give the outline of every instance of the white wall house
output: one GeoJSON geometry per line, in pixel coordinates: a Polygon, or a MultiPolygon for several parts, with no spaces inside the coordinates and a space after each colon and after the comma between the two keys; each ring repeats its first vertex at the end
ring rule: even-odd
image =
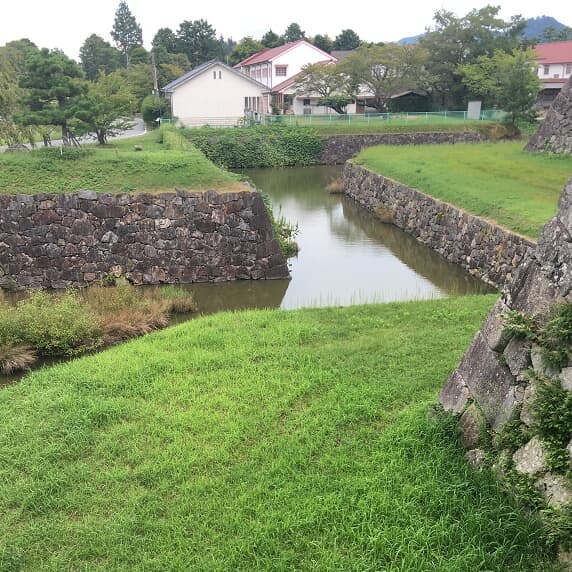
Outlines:
{"type": "Polygon", "coordinates": [[[269,113],[269,90],[265,85],[217,60],[213,60],[197,67],[163,87],[162,91],[170,99],[172,114],[182,124],[186,126],[215,125],[237,125],[247,116],[269,113]]]}
{"type": "Polygon", "coordinates": [[[536,44],[535,49],[538,66],[538,76],[541,81],[541,90],[538,104],[542,106],[548,107],[572,74],[572,41],[562,41],[543,44],[536,44]]]}
{"type": "Polygon", "coordinates": [[[318,95],[310,94],[304,96],[296,94],[295,85],[295,80],[305,65],[319,63],[336,63],[336,58],[314,46],[304,39],[274,48],[270,48],[257,53],[237,64],[235,68],[267,86],[271,92],[274,103],[286,112],[298,114],[319,113],[329,113],[328,108],[316,106],[318,95]]]}

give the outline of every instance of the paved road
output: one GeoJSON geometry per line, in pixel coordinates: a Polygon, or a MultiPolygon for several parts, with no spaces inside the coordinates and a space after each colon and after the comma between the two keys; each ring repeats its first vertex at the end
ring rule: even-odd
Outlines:
{"type": "MultiPolygon", "coordinates": [[[[122,132],[114,137],[110,137],[109,140],[123,139],[142,135],[147,132],[145,125],[140,115],[133,118],[134,125],[133,128],[122,132]]],[[[79,139],[81,143],[92,143],[96,140],[93,137],[85,136],[79,139]]],[[[61,146],[62,142],[59,138],[58,140],[52,140],[52,146],[61,146]]],[[[0,153],[6,150],[8,146],[0,146],[0,153]]],[[[40,143],[39,143],[36,148],[40,148],[44,146],[40,143]]],[[[25,145],[29,148],[30,148],[30,145],[25,145]]]]}

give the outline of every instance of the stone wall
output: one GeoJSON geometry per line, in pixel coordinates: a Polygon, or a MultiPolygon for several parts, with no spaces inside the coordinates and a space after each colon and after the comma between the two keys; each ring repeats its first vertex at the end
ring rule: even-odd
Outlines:
{"type": "Polygon", "coordinates": [[[332,165],[343,164],[364,148],[379,145],[410,145],[445,144],[479,142],[484,138],[477,132],[466,132],[401,133],[391,134],[335,135],[322,137],[323,148],[318,163],[326,165],[332,165]]]}
{"type": "Polygon", "coordinates": [[[179,191],[159,194],[99,194],[92,191],[81,191],[73,194],[0,196],[0,287],[21,289],[40,287],[61,288],[92,283],[110,274],[123,275],[134,284],[184,283],[246,279],[288,278],[289,274],[287,266],[274,235],[270,219],[259,192],[224,193],[179,191]]]}
{"type": "MultiPolygon", "coordinates": [[[[539,420],[535,418],[535,402],[539,389],[539,384],[552,383],[561,393],[572,392],[572,362],[563,367],[549,367],[543,358],[541,347],[532,341],[507,336],[505,330],[506,316],[509,311],[516,311],[523,315],[534,316],[537,323],[545,323],[554,302],[572,301],[572,177],[560,197],[559,212],[543,229],[537,245],[517,271],[472,342],[460,364],[441,391],[440,401],[445,409],[459,415],[464,444],[469,449],[468,458],[473,460],[485,458],[482,439],[482,428],[488,429],[489,441],[497,450],[496,469],[501,478],[510,469],[529,479],[553,510],[572,506],[572,427],[560,427],[560,431],[567,431],[561,444],[561,453],[571,458],[566,471],[549,470],[547,446],[539,436],[539,420]],[[498,434],[510,429],[516,450],[507,449],[506,441],[498,440],[498,434]]],[[[561,559],[572,571],[572,545],[561,550],[561,559]]],[[[568,408],[572,405],[572,399],[568,399],[568,408]]],[[[569,420],[572,412],[568,409],[569,420]]],[[[562,419],[562,412],[557,416],[562,419]]]]}
{"type": "Polygon", "coordinates": [[[529,240],[437,199],[348,161],[344,168],[344,188],[346,193],[386,222],[390,222],[412,235],[420,242],[429,246],[450,261],[461,266],[493,287],[501,287],[512,275],[534,243],[529,240]]]}
{"type": "Polygon", "coordinates": [[[538,130],[529,141],[526,147],[526,151],[542,151],[560,154],[567,154],[572,155],[572,76],[561,91],[548,111],[538,130]]]}

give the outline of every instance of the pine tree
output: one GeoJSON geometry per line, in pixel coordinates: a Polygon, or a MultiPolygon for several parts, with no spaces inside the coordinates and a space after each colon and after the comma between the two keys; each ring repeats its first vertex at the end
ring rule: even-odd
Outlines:
{"type": "Polygon", "coordinates": [[[117,46],[124,56],[126,66],[129,66],[129,54],[132,48],[137,47],[141,47],[143,43],[142,36],[142,30],[130,10],[126,2],[122,0],[119,5],[116,11],[114,24],[111,35],[117,46]]]}

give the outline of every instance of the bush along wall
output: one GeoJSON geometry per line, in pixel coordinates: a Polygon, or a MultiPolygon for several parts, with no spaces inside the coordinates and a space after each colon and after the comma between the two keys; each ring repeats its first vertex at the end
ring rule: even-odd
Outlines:
{"type": "Polygon", "coordinates": [[[305,127],[277,126],[255,126],[247,130],[234,128],[228,129],[201,128],[183,129],[182,134],[205,154],[207,158],[219,166],[235,169],[265,167],[307,166],[317,163],[322,149],[321,139],[313,129],[305,127]]]}
{"type": "Polygon", "coordinates": [[[468,450],[468,460],[479,466],[489,465],[512,491],[530,507],[538,509],[559,552],[560,561],[572,571],[572,252],[569,245],[572,241],[572,177],[560,197],[559,212],[543,229],[537,247],[520,267],[514,278],[508,285],[440,394],[440,402],[446,410],[458,415],[462,442],[468,450]]]}

